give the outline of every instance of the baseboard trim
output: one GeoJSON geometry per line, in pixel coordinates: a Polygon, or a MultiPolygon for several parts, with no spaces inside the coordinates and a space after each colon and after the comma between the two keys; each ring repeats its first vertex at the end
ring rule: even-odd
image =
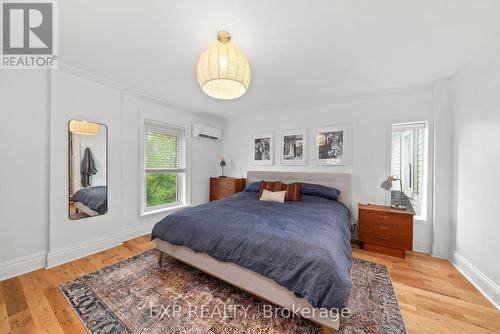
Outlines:
{"type": "Polygon", "coordinates": [[[455,268],[474,286],[500,311],[500,287],[494,282],[485,275],[472,264],[465,258],[461,255],[455,251],[453,251],[450,261],[455,268]]]}
{"type": "Polygon", "coordinates": [[[136,228],[126,229],[116,235],[83,243],[78,246],[48,253],[47,256],[47,268],[49,268],[79,259],[120,245],[125,241],[150,233],[152,229],[152,227],[148,225],[136,228]]]}
{"type": "Polygon", "coordinates": [[[36,270],[40,269],[45,267],[45,252],[39,252],[4,262],[0,264],[0,281],[1,281],[17,276],[36,270]]]}
{"type": "Polygon", "coordinates": [[[136,228],[124,230],[117,235],[106,238],[103,238],[83,243],[75,247],[64,249],[47,253],[43,252],[35,253],[0,263],[0,281],[1,281],[36,270],[43,268],[50,268],[82,258],[120,245],[125,241],[147,234],[151,232],[151,226],[147,225],[136,228]]]}
{"type": "Polygon", "coordinates": [[[123,233],[109,237],[97,239],[92,241],[86,242],[74,247],[56,251],[49,252],[47,255],[47,268],[50,268],[66,263],[97,253],[101,251],[121,245],[123,241],[123,233]]]}

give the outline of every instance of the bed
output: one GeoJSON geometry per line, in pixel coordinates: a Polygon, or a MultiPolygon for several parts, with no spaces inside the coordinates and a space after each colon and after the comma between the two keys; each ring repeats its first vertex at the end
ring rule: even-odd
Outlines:
{"type": "Polygon", "coordinates": [[[164,253],[232,284],[279,306],[291,309],[307,309],[312,311],[303,316],[321,325],[327,334],[338,328],[340,320],[338,314],[329,313],[326,318],[319,310],[345,307],[351,289],[350,270],[350,206],[351,178],[350,174],[322,173],[248,172],[247,183],[263,180],[280,180],[285,183],[302,182],[334,186],[342,192],[337,201],[316,196],[303,195],[302,202],[275,203],[258,201],[256,193],[250,191],[239,193],[230,198],[204,204],[177,212],[168,216],[154,226],[152,234],[160,261],[164,253]]]}
{"type": "Polygon", "coordinates": [[[88,187],[79,189],[73,196],[72,200],[76,209],[83,212],[89,216],[95,216],[105,214],[107,211],[107,186],[95,186],[93,187],[88,187]]]}

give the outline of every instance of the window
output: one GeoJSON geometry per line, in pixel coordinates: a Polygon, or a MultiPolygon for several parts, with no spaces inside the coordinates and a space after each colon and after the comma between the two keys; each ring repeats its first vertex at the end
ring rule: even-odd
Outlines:
{"type": "Polygon", "coordinates": [[[144,190],[143,211],[146,212],[184,204],[185,166],[185,140],[184,129],[147,120],[145,121],[144,142],[144,190]]]}
{"type": "MultiPolygon", "coordinates": [[[[409,197],[415,211],[416,219],[423,220],[427,220],[427,123],[423,122],[416,123],[394,124],[392,128],[391,170],[391,174],[399,177],[402,182],[403,192],[409,197]]],[[[399,191],[399,184],[393,189],[399,191]]]]}

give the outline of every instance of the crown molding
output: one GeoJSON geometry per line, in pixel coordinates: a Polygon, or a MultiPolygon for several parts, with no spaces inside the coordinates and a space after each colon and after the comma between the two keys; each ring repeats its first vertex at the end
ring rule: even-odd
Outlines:
{"type": "Polygon", "coordinates": [[[219,116],[214,114],[208,113],[194,112],[170,103],[170,102],[162,98],[136,88],[130,87],[124,84],[76,67],[59,62],[57,70],[69,74],[115,89],[120,90],[121,94],[140,98],[167,108],[186,113],[192,116],[209,121],[223,121],[225,118],[219,116]]]}
{"type": "Polygon", "coordinates": [[[326,95],[306,98],[290,103],[277,106],[261,106],[258,111],[246,111],[232,115],[223,116],[207,112],[200,112],[192,111],[174,104],[163,98],[135,87],[131,87],[122,83],[107,78],[79,68],[60,62],[58,66],[58,70],[81,77],[88,80],[113,88],[120,90],[122,94],[141,98],[168,108],[187,113],[193,116],[201,118],[208,118],[212,120],[225,121],[237,118],[244,115],[259,113],[276,113],[293,110],[298,111],[305,108],[320,107],[369,99],[373,99],[391,95],[400,94],[427,89],[433,89],[438,82],[451,79],[454,75],[449,75],[429,81],[403,86],[371,91],[333,95],[326,95]]]}
{"type": "Polygon", "coordinates": [[[107,78],[82,69],[65,64],[59,62],[58,68],[54,70],[52,68],[51,72],[57,70],[83,78],[108,87],[113,88],[120,90],[123,90],[127,88],[127,86],[116,81],[111,80],[107,78]]]}
{"type": "Polygon", "coordinates": [[[299,111],[305,108],[316,108],[325,107],[338,104],[384,97],[392,95],[408,93],[421,90],[430,89],[428,90],[434,89],[436,84],[442,81],[451,79],[453,76],[446,76],[438,79],[405,86],[396,87],[373,91],[367,91],[363,92],[333,95],[326,95],[306,98],[295,102],[294,103],[284,104],[277,107],[262,107],[257,111],[252,112],[248,111],[225,117],[226,119],[230,120],[253,113],[274,113],[294,111],[299,111]]]}

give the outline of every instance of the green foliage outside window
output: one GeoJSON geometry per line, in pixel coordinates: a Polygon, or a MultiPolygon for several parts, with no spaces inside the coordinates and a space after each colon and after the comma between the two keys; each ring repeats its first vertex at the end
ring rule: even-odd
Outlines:
{"type": "Polygon", "coordinates": [[[167,204],[174,203],[177,201],[177,187],[176,183],[177,179],[175,173],[171,173],[167,174],[147,174],[147,207],[150,207],[167,204]]]}

